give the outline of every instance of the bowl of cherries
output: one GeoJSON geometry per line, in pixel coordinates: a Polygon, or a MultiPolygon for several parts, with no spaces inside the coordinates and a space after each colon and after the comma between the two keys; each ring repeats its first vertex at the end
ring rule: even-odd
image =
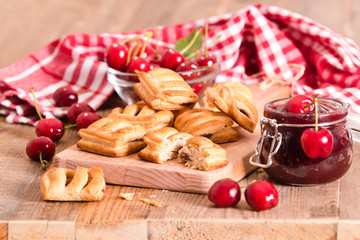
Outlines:
{"type": "MultiPolygon", "coordinates": [[[[193,91],[199,95],[200,100],[207,86],[212,86],[217,76],[220,72],[221,59],[218,55],[209,52],[207,46],[203,46],[202,40],[203,36],[201,29],[196,29],[190,33],[188,37],[179,39],[175,44],[174,48],[159,47],[157,42],[154,47],[147,43],[152,38],[153,32],[147,32],[130,38],[118,43],[112,43],[106,48],[105,55],[105,61],[108,67],[107,72],[107,79],[113,86],[116,92],[123,101],[128,104],[134,103],[140,100],[133,90],[133,85],[138,82],[137,72],[142,71],[146,72],[152,69],[161,67],[171,69],[178,73],[192,87],[193,91]]],[[[206,27],[205,35],[207,38],[207,29],[206,27]]]]}

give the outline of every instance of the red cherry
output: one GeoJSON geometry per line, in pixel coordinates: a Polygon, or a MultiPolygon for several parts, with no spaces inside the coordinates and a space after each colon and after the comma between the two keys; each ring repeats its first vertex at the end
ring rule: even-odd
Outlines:
{"type": "Polygon", "coordinates": [[[193,92],[197,94],[201,92],[201,91],[204,87],[204,84],[202,83],[194,83],[189,85],[192,87],[193,91],[193,92]]]}
{"type": "Polygon", "coordinates": [[[96,121],[100,119],[101,117],[97,114],[93,112],[82,112],[77,116],[76,121],[77,128],[78,130],[82,128],[86,128],[91,124],[96,121]]]}
{"type": "Polygon", "coordinates": [[[201,74],[200,71],[193,71],[199,69],[199,65],[194,61],[190,60],[180,64],[176,69],[176,73],[177,72],[182,76],[184,80],[190,80],[194,79],[199,78],[201,74]],[[186,73],[180,73],[183,72],[187,72],[190,71],[192,72],[186,73]]]}
{"type": "Polygon", "coordinates": [[[39,161],[40,159],[43,168],[46,168],[48,165],[48,161],[45,160],[49,160],[54,156],[55,152],[55,145],[51,139],[47,137],[43,136],[38,137],[34,138],[33,139],[29,141],[26,147],[26,153],[30,159],[34,160],[35,161],[39,161]]]}
{"type": "Polygon", "coordinates": [[[67,117],[69,121],[71,124],[75,124],[76,123],[76,119],[79,114],[83,112],[94,112],[94,110],[86,103],[75,103],[70,106],[67,112],[67,117]]]}
{"type": "Polygon", "coordinates": [[[244,194],[245,196],[246,202],[254,209],[258,211],[261,211],[269,209],[274,207],[277,206],[278,202],[278,193],[275,187],[269,182],[265,180],[258,180],[247,187],[244,194]]]}
{"type": "Polygon", "coordinates": [[[55,100],[55,105],[59,107],[66,107],[70,106],[74,103],[77,103],[78,101],[78,95],[74,90],[69,87],[63,87],[56,90],[53,96],[54,102],[55,100]]]}
{"type": "Polygon", "coordinates": [[[125,45],[116,43],[113,43],[107,47],[105,54],[105,60],[107,64],[109,67],[120,71],[125,64],[127,60],[128,56],[128,49],[125,45]]]}
{"type": "Polygon", "coordinates": [[[333,138],[331,133],[328,129],[319,127],[317,132],[315,129],[311,128],[306,129],[302,134],[300,140],[302,149],[307,156],[312,159],[320,158],[324,158],[330,155],[332,151],[333,147],[333,138]]]}
{"type": "Polygon", "coordinates": [[[216,56],[210,53],[206,56],[202,54],[196,58],[196,60],[197,64],[201,67],[209,67],[213,65],[217,62],[217,60],[216,56]]]}
{"type": "Polygon", "coordinates": [[[185,57],[177,51],[173,49],[169,48],[163,55],[161,61],[161,63],[162,67],[171,69],[175,70],[180,64],[186,61],[185,57]]]}
{"type": "Polygon", "coordinates": [[[48,137],[53,141],[57,141],[61,139],[64,134],[65,129],[64,126],[63,122],[58,119],[54,118],[48,118],[50,119],[45,119],[39,120],[35,128],[35,132],[37,136],[44,136],[48,137]]]}
{"type": "Polygon", "coordinates": [[[311,96],[302,95],[298,95],[293,97],[285,103],[284,107],[285,111],[289,112],[300,113],[304,113],[313,112],[314,110],[314,104],[313,104],[306,108],[303,107],[312,103],[313,103],[313,98],[309,97],[311,96]]]}
{"type": "Polygon", "coordinates": [[[144,58],[138,57],[132,57],[127,67],[127,72],[130,73],[135,73],[136,71],[140,71],[147,72],[151,69],[151,65],[150,61],[144,58]]]}
{"type": "Polygon", "coordinates": [[[225,178],[215,182],[210,188],[208,192],[208,199],[219,207],[231,207],[236,205],[240,200],[241,195],[241,191],[239,186],[237,182],[229,178],[225,178]]]}

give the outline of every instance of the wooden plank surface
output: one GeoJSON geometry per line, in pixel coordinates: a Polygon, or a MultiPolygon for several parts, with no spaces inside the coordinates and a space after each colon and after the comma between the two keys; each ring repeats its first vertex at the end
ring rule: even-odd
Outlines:
{"type": "MultiPolygon", "coordinates": [[[[45,229],[41,238],[58,235],[60,239],[84,239],[90,235],[96,237],[102,230],[107,239],[116,234],[117,240],[123,233],[126,239],[131,239],[132,234],[139,239],[158,239],[168,236],[174,239],[206,237],[210,239],[221,234],[221,238],[227,239],[245,237],[249,239],[270,239],[275,235],[274,239],[295,239],[359,239],[359,206],[356,201],[360,196],[358,185],[360,146],[356,143],[354,164],[349,173],[340,181],[321,186],[306,188],[291,187],[275,185],[279,190],[281,202],[278,207],[270,211],[259,213],[254,212],[249,209],[243,199],[237,207],[232,209],[216,209],[208,201],[204,195],[168,192],[153,189],[109,186],[106,192],[106,197],[101,203],[43,203],[39,197],[38,180],[43,173],[39,170],[39,164],[28,159],[24,150],[28,140],[35,136],[33,127],[6,123],[5,118],[0,116],[0,163],[2,167],[0,174],[0,239],[13,239],[17,236],[23,239],[31,239],[25,230],[22,235],[16,235],[15,227],[32,230],[45,229]],[[119,192],[135,192],[143,196],[155,195],[166,203],[164,208],[158,208],[148,206],[138,201],[119,200],[118,196],[119,192]],[[64,234],[59,234],[58,228],[64,230],[64,234]],[[8,235],[8,230],[14,234],[8,235]],[[311,224],[306,221],[312,219],[311,224]]],[[[53,0],[44,1],[28,0],[0,1],[0,18],[2,25],[0,29],[0,43],[2,50],[0,61],[0,69],[29,54],[62,35],[80,32],[120,32],[162,25],[174,24],[235,11],[259,1],[213,0],[185,0],[181,1],[167,0],[124,0],[120,1],[112,0],[67,1],[53,0]]],[[[275,5],[292,10],[311,18],[360,43],[360,34],[358,30],[360,22],[360,1],[348,0],[266,0],[260,2],[275,5]]],[[[59,152],[74,144],[78,138],[75,130],[68,130],[55,149],[59,152]]],[[[105,114],[113,107],[121,103],[113,95],[98,113],[105,114]]],[[[239,183],[245,184],[253,179],[266,178],[265,174],[256,172],[239,183]]]]}

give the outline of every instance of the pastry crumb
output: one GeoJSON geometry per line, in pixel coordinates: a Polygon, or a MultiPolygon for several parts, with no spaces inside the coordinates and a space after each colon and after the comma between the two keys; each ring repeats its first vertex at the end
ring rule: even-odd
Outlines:
{"type": "Polygon", "coordinates": [[[162,205],[163,201],[161,200],[156,200],[144,198],[143,198],[139,200],[147,204],[157,207],[162,207],[162,205]]]}
{"type": "Polygon", "coordinates": [[[122,199],[129,200],[133,200],[133,198],[135,194],[136,193],[120,193],[120,198],[122,199]]]}
{"type": "Polygon", "coordinates": [[[157,197],[155,196],[157,195],[151,195],[148,197],[153,198],[157,197]]]}

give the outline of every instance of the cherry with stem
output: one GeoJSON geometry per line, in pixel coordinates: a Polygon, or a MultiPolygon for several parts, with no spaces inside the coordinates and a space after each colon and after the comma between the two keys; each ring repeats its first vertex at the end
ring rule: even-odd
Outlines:
{"type": "Polygon", "coordinates": [[[328,157],[331,153],[333,148],[333,137],[331,133],[327,128],[323,128],[318,126],[318,96],[314,96],[313,102],[315,109],[315,127],[304,130],[300,138],[301,146],[306,156],[312,159],[328,157]]]}
{"type": "Polygon", "coordinates": [[[35,128],[35,132],[37,136],[44,136],[49,137],[52,141],[56,141],[60,140],[63,136],[65,130],[63,122],[56,118],[52,118],[44,119],[43,118],[38,108],[34,91],[33,87],[32,89],[31,87],[30,91],[33,97],[34,105],[36,111],[40,119],[37,123],[35,128]]]}

